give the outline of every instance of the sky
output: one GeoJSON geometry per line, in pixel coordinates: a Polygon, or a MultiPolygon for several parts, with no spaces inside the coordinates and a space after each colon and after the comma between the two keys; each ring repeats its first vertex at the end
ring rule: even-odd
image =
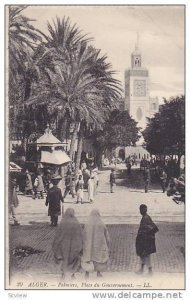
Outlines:
{"type": "Polygon", "coordinates": [[[178,95],[184,94],[184,44],[185,40],[184,33],[184,6],[168,6],[164,5],[138,6],[119,6],[29,6],[23,11],[23,15],[36,20],[32,23],[43,32],[47,33],[47,22],[52,23],[56,16],[61,18],[65,16],[70,18],[72,23],[77,25],[81,29],[83,33],[93,38],[93,44],[97,49],[101,49],[101,53],[107,55],[109,61],[112,65],[113,69],[117,71],[115,77],[121,81],[124,89],[124,71],[130,67],[131,61],[131,54],[134,50],[138,31],[139,39],[139,47],[142,54],[142,65],[149,70],[150,82],[150,97],[159,97],[160,103],[163,101],[163,97],[167,98],[178,95]]]}

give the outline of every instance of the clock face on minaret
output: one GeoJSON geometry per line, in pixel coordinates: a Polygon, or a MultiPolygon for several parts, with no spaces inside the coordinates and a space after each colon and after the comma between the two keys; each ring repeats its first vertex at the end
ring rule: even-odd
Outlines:
{"type": "Polygon", "coordinates": [[[146,95],[146,80],[134,80],[134,96],[139,97],[145,97],[146,95]]]}

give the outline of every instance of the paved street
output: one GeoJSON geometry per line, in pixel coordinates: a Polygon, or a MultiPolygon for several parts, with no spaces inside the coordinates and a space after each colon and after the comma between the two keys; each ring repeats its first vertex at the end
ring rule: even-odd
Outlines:
{"type": "MultiPolygon", "coordinates": [[[[64,209],[68,207],[73,207],[80,222],[84,222],[92,209],[96,207],[100,210],[103,219],[106,224],[139,224],[141,217],[139,213],[139,206],[143,203],[148,206],[148,212],[154,220],[159,222],[163,221],[170,222],[184,222],[184,205],[177,205],[172,199],[165,194],[163,194],[159,185],[151,184],[150,186],[150,190],[146,195],[143,188],[142,176],[139,170],[133,170],[131,176],[125,180],[116,180],[117,185],[113,194],[110,193],[109,179],[110,171],[106,170],[99,173],[99,186],[97,195],[93,204],[89,204],[88,199],[88,193],[84,192],[84,198],[85,204],[75,204],[76,199],[73,199],[69,194],[65,200],[64,209]]],[[[36,222],[48,222],[49,218],[47,215],[47,208],[45,205],[45,199],[38,199],[34,200],[30,197],[19,195],[20,204],[17,211],[18,220],[24,225],[36,222]]]]}
{"type": "MultiPolygon", "coordinates": [[[[136,169],[127,181],[117,180],[117,185],[114,194],[109,193],[109,177],[110,171],[106,171],[100,172],[99,176],[100,182],[97,196],[93,204],[87,203],[87,193],[85,193],[86,204],[73,204],[73,200],[70,194],[67,198],[63,208],[72,207],[75,209],[77,217],[82,225],[86,220],[92,208],[99,208],[104,221],[107,224],[111,239],[109,269],[106,278],[115,280],[122,277],[121,281],[126,282],[126,278],[135,277],[136,285],[140,278],[134,272],[139,268],[139,261],[135,251],[135,240],[139,222],[141,218],[139,214],[139,206],[142,202],[148,205],[148,212],[159,227],[159,231],[156,237],[157,253],[152,255],[152,259],[154,270],[154,280],[158,280],[157,284],[163,286],[163,288],[184,288],[184,205],[178,205],[173,202],[171,198],[162,193],[159,186],[151,185],[149,193],[145,194],[143,188],[139,173],[136,169]],[[170,277],[171,281],[169,285],[163,279],[164,274],[170,277]],[[133,188],[133,181],[138,188],[133,188]],[[179,279],[176,287],[176,277],[179,279]]],[[[55,280],[59,280],[60,274],[59,266],[55,266],[53,259],[51,248],[52,242],[56,229],[49,226],[49,218],[47,215],[47,208],[45,205],[45,200],[39,199],[34,200],[29,197],[19,195],[20,204],[17,213],[18,219],[21,224],[19,227],[11,227],[11,234],[12,248],[23,246],[31,247],[42,252],[36,254],[32,254],[27,257],[18,259],[14,261],[13,281],[17,282],[19,277],[24,278],[25,282],[35,280],[37,273],[41,279],[45,278],[51,282],[55,280]]],[[[83,280],[84,274],[78,274],[78,279],[83,280]]],[[[136,286],[131,288],[143,288],[141,282],[138,287],[136,286]]]]}
{"type": "MultiPolygon", "coordinates": [[[[49,224],[42,224],[28,225],[11,228],[11,236],[14,247],[19,246],[27,246],[41,251],[41,253],[31,255],[27,257],[18,259],[17,263],[14,267],[13,278],[13,282],[18,282],[20,277],[25,284],[25,286],[29,282],[36,281],[36,275],[38,281],[44,280],[48,282],[59,282],[60,278],[60,270],[59,266],[55,265],[53,259],[53,255],[51,249],[52,242],[56,229],[49,227],[49,224]]],[[[159,223],[159,232],[156,239],[157,253],[152,255],[152,262],[154,270],[154,274],[153,279],[148,278],[149,281],[157,279],[160,287],[161,282],[163,282],[163,276],[173,278],[174,281],[170,283],[165,282],[165,288],[183,288],[184,272],[184,227],[182,223],[159,223]],[[177,285],[176,286],[176,275],[178,279],[177,285]]],[[[111,240],[110,251],[110,259],[108,272],[104,276],[104,281],[110,282],[110,275],[114,282],[118,281],[126,283],[126,278],[131,278],[132,282],[138,282],[139,276],[134,273],[139,267],[139,261],[135,251],[135,241],[138,225],[126,224],[116,225],[108,225],[111,240]],[[122,278],[120,281],[120,275],[122,278]]],[[[76,276],[79,281],[84,281],[84,274],[79,274],[76,276]]],[[[141,278],[141,282],[147,280],[146,278],[141,278]]],[[[153,283],[153,287],[155,287],[155,283],[153,283]]]]}

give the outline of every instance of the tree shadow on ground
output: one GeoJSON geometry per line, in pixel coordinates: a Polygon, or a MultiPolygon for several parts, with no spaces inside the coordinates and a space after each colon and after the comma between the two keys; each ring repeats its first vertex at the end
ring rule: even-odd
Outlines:
{"type": "MultiPolygon", "coordinates": [[[[116,178],[116,185],[119,186],[124,186],[128,188],[129,189],[135,190],[137,193],[137,190],[144,190],[145,183],[144,182],[143,171],[142,171],[139,169],[132,169],[130,174],[127,174],[126,171],[123,175],[126,177],[122,178],[116,178]]],[[[158,179],[157,180],[157,181],[153,178],[152,177],[149,186],[149,190],[161,190],[161,186],[158,179]]],[[[119,171],[118,172],[119,174],[119,171]]]]}

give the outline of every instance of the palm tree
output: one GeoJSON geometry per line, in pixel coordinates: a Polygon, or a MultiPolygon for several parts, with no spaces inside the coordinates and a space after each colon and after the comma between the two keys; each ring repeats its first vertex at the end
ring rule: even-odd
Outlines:
{"type": "Polygon", "coordinates": [[[10,93],[14,94],[15,92],[14,85],[17,85],[19,80],[25,79],[27,85],[27,81],[25,77],[26,65],[27,61],[31,61],[31,57],[33,52],[39,43],[42,39],[41,36],[34,27],[30,23],[32,20],[20,14],[28,6],[9,6],[9,45],[8,43],[9,49],[9,81],[10,93]]]}
{"type": "Polygon", "coordinates": [[[71,141],[70,156],[73,157],[74,143],[78,134],[78,158],[80,155],[82,142],[84,135],[86,126],[93,123],[96,126],[100,126],[108,116],[111,109],[117,107],[117,102],[120,97],[120,90],[119,82],[112,77],[114,73],[111,69],[111,65],[106,63],[107,56],[100,57],[100,52],[93,47],[88,45],[89,39],[82,35],[76,25],[71,26],[70,20],[64,18],[63,20],[57,19],[57,23],[54,23],[54,28],[48,23],[48,27],[50,34],[47,38],[44,50],[43,57],[51,55],[53,61],[55,72],[49,72],[52,81],[49,85],[49,89],[46,93],[45,97],[42,97],[44,91],[42,87],[41,94],[38,89],[38,95],[33,95],[28,101],[28,103],[38,103],[39,98],[50,106],[55,107],[59,107],[59,113],[62,118],[65,117],[69,119],[69,122],[74,124],[74,128],[71,141]]]}
{"type": "MultiPolygon", "coordinates": [[[[9,6],[9,33],[8,37],[9,59],[9,105],[14,109],[13,118],[13,125],[11,129],[17,127],[17,116],[22,108],[23,102],[29,97],[31,88],[31,78],[28,66],[33,65],[32,58],[34,51],[37,46],[42,40],[41,36],[34,27],[30,24],[32,20],[26,17],[24,17],[21,13],[28,6],[9,6]]],[[[26,137],[24,133],[23,140],[23,145],[26,149],[26,137]]],[[[26,122],[23,119],[23,126],[26,122]]]]}
{"type": "MultiPolygon", "coordinates": [[[[40,45],[35,52],[35,67],[38,74],[47,74],[46,78],[41,78],[40,85],[36,85],[30,98],[33,100],[28,103],[39,103],[39,94],[41,102],[47,103],[48,96],[57,98],[58,94],[58,89],[60,72],[58,66],[60,64],[69,67],[71,57],[71,53],[74,53],[74,49],[77,49],[78,45],[81,41],[85,42],[89,40],[85,36],[84,37],[76,26],[77,25],[72,26],[69,18],[65,18],[61,21],[58,17],[54,23],[54,27],[53,28],[49,22],[48,24],[49,34],[48,36],[44,35],[45,42],[40,44],[40,45]],[[52,61],[57,69],[58,76],[55,76],[53,66],[50,68],[52,61]]],[[[59,115],[61,120],[66,117],[67,119],[71,120],[71,110],[68,110],[66,106],[63,113],[63,109],[59,115]]],[[[52,104],[52,100],[48,105],[52,111],[53,108],[57,109],[56,105],[52,104]]],[[[73,136],[75,136],[76,130],[78,127],[76,124],[73,136]]],[[[72,148],[73,148],[73,141],[72,144],[72,148]]],[[[63,106],[63,103],[60,104],[63,106]]],[[[63,82],[60,83],[63,84],[63,82]]]]}
{"type": "MultiPolygon", "coordinates": [[[[59,111],[56,105],[52,105],[52,101],[48,102],[48,97],[57,97],[58,92],[57,87],[58,83],[56,83],[58,77],[55,73],[54,67],[57,68],[60,61],[69,64],[70,54],[77,46],[81,41],[85,41],[90,40],[84,37],[76,26],[77,25],[72,26],[69,18],[65,18],[61,21],[58,17],[54,23],[54,28],[49,22],[48,25],[49,35],[42,34],[45,41],[39,45],[34,54],[33,59],[35,63],[33,65],[33,74],[36,74],[38,79],[36,82],[40,82],[40,84],[34,84],[29,98],[33,101],[28,101],[28,104],[35,103],[39,104],[39,95],[40,97],[40,102],[48,105],[50,111],[59,111]]],[[[59,113],[60,124],[66,123],[62,121],[67,118],[71,119],[66,108],[64,112],[59,113]]],[[[60,75],[58,69],[58,75],[60,75]]]]}

